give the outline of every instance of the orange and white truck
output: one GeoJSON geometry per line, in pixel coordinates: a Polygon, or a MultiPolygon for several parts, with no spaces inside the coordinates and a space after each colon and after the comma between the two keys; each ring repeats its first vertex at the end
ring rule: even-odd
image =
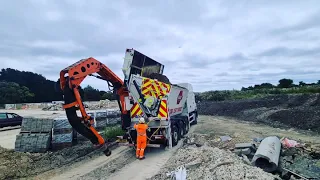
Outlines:
{"type": "Polygon", "coordinates": [[[99,148],[105,149],[103,151],[107,156],[111,155],[108,145],[102,136],[97,131],[94,126],[94,118],[87,113],[83,103],[80,85],[87,76],[92,76],[105,81],[112,89],[118,102],[121,114],[122,127],[127,133],[123,136],[119,137],[121,141],[120,145],[136,146],[136,132],[133,127],[138,121],[139,117],[143,117],[146,119],[150,129],[147,134],[148,138],[147,147],[160,147],[162,146],[171,148],[176,145],[181,138],[188,133],[191,124],[196,124],[198,116],[197,107],[195,101],[195,96],[193,92],[192,85],[188,83],[175,84],[171,83],[167,77],[163,75],[164,65],[133,49],[126,49],[123,66],[124,80],[119,77],[110,69],[104,64],[92,57],[81,60],[65,68],[60,71],[60,77],[57,82],[56,91],[62,95],[64,102],[63,108],[65,109],[68,120],[72,127],[79,133],[88,139],[99,148]],[[81,111],[81,117],[78,117],[76,110],[81,111]]]}

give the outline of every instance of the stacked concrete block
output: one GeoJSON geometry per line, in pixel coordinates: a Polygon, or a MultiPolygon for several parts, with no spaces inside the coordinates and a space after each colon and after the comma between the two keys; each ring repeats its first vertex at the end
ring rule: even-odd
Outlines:
{"type": "MultiPolygon", "coordinates": [[[[119,109],[108,109],[106,110],[101,110],[93,112],[89,112],[88,114],[93,118],[95,119],[95,123],[94,126],[97,131],[101,132],[108,126],[116,125],[121,123],[121,117],[120,119],[121,113],[119,109]]],[[[88,139],[81,135],[82,134],[77,133],[77,139],[80,141],[88,141],[88,139]]]]}
{"type": "Polygon", "coordinates": [[[51,138],[52,124],[52,119],[42,119],[28,118],[24,118],[21,127],[20,135],[19,133],[16,137],[15,148],[16,151],[25,152],[40,152],[38,153],[46,152],[50,147],[51,138]]]}
{"type": "Polygon", "coordinates": [[[49,149],[50,145],[50,141],[51,137],[50,133],[32,133],[34,134],[29,133],[25,133],[23,134],[18,134],[16,137],[15,146],[15,150],[17,151],[24,152],[43,153],[47,151],[49,149]]]}
{"type": "Polygon", "coordinates": [[[44,132],[51,132],[53,124],[53,120],[51,119],[42,119],[28,118],[24,118],[21,127],[21,132],[35,132],[39,133],[44,132]]]}
{"type": "Polygon", "coordinates": [[[95,128],[100,131],[104,130],[105,127],[112,125],[119,124],[121,122],[120,115],[120,111],[118,110],[109,109],[109,110],[97,112],[95,114],[95,122],[96,120],[95,128]]]}
{"type": "Polygon", "coordinates": [[[61,149],[66,147],[70,147],[76,142],[76,138],[75,136],[76,134],[66,117],[61,117],[63,118],[58,118],[54,119],[53,123],[52,140],[52,149],[55,150],[61,149]]]}

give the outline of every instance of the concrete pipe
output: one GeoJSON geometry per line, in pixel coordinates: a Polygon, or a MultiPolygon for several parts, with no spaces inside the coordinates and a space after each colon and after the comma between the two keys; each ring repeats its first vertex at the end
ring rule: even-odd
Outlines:
{"type": "Polygon", "coordinates": [[[277,169],[278,165],[281,147],[281,144],[279,138],[272,136],[273,137],[268,137],[263,140],[262,141],[254,156],[252,160],[252,165],[253,165],[262,169],[267,172],[273,172],[277,169]]]}

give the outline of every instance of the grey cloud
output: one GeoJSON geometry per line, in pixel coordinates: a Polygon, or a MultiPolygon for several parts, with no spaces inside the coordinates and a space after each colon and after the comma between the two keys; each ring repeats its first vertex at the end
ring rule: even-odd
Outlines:
{"type": "Polygon", "coordinates": [[[215,74],[213,75],[217,76],[227,76],[231,75],[227,72],[224,72],[215,74]]]}
{"type": "Polygon", "coordinates": [[[293,57],[306,56],[319,55],[320,53],[320,45],[319,47],[307,49],[296,48],[280,47],[275,47],[264,51],[257,54],[258,57],[262,57],[266,56],[271,57],[275,56],[286,57],[293,57]]]}
{"type": "Polygon", "coordinates": [[[304,20],[293,25],[285,26],[287,27],[277,28],[271,31],[271,33],[276,35],[281,34],[286,34],[294,32],[304,31],[306,30],[320,27],[320,15],[319,11],[316,13],[311,15],[307,18],[304,20]]]}
{"type": "MultiPolygon", "coordinates": [[[[310,76],[316,78],[317,72],[311,67],[319,67],[320,47],[317,43],[319,36],[315,30],[319,27],[319,13],[311,14],[317,11],[316,1],[312,4],[304,3],[304,14],[312,18],[299,19],[289,16],[302,4],[287,1],[276,2],[262,1],[256,2],[198,1],[155,1],[138,0],[133,2],[121,0],[117,1],[87,0],[53,1],[26,0],[21,2],[11,1],[2,2],[0,8],[1,23],[0,36],[1,41],[0,48],[0,67],[11,67],[23,70],[30,70],[55,80],[62,68],[82,58],[93,56],[104,63],[122,77],[121,69],[125,48],[134,48],[159,61],[165,65],[165,72],[169,79],[179,83],[187,81],[195,84],[197,91],[225,88],[229,89],[241,87],[247,84],[274,81],[281,76],[285,77],[310,80],[310,76]],[[275,25],[270,25],[270,20],[277,20],[281,16],[275,25]]],[[[106,87],[96,80],[83,82],[84,84],[91,83],[96,87],[106,87]]]]}

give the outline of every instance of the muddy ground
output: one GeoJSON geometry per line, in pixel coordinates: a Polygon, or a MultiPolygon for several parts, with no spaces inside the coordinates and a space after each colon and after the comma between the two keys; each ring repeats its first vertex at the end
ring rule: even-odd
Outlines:
{"type": "MultiPolygon", "coordinates": [[[[146,159],[142,161],[135,159],[135,154],[133,149],[129,147],[118,147],[113,150],[113,154],[109,157],[104,156],[101,152],[94,151],[90,143],[85,143],[71,148],[67,148],[61,151],[42,154],[19,153],[11,150],[1,149],[0,158],[0,179],[92,179],[164,179],[166,173],[173,170],[177,167],[174,163],[179,159],[179,163],[190,163],[191,159],[179,158],[181,152],[194,150],[194,148],[203,148],[204,145],[209,146],[209,149],[199,149],[199,151],[221,153],[233,159],[237,163],[232,165],[224,165],[216,169],[212,176],[219,177],[224,177],[221,168],[228,172],[231,167],[236,165],[237,168],[246,169],[248,173],[259,172],[265,174],[258,170],[251,170],[252,167],[244,165],[244,163],[234,159],[233,155],[228,151],[233,148],[235,143],[252,141],[252,138],[259,137],[273,136],[286,137],[315,145],[320,143],[320,136],[292,130],[287,130],[254,123],[255,122],[246,122],[228,118],[208,116],[200,116],[198,124],[192,127],[189,137],[197,137],[196,142],[202,147],[194,147],[194,145],[185,145],[184,140],[180,141],[179,145],[171,150],[152,149],[146,153],[146,159]],[[215,141],[219,136],[228,135],[233,138],[227,142],[219,142],[215,141]],[[223,151],[213,148],[218,147],[225,150],[223,151]]],[[[197,171],[197,175],[190,179],[196,179],[204,175],[197,171]]],[[[225,177],[230,177],[235,174],[229,174],[225,177]]],[[[192,168],[190,173],[196,170],[192,168]]],[[[210,159],[215,160],[215,156],[210,159]]]]}
{"type": "Polygon", "coordinates": [[[223,116],[232,117],[247,121],[252,121],[270,125],[274,127],[291,128],[295,128],[304,130],[308,130],[320,133],[320,94],[298,94],[294,95],[275,95],[257,99],[241,100],[234,101],[212,102],[202,102],[198,103],[199,114],[206,115],[223,116]]]}

